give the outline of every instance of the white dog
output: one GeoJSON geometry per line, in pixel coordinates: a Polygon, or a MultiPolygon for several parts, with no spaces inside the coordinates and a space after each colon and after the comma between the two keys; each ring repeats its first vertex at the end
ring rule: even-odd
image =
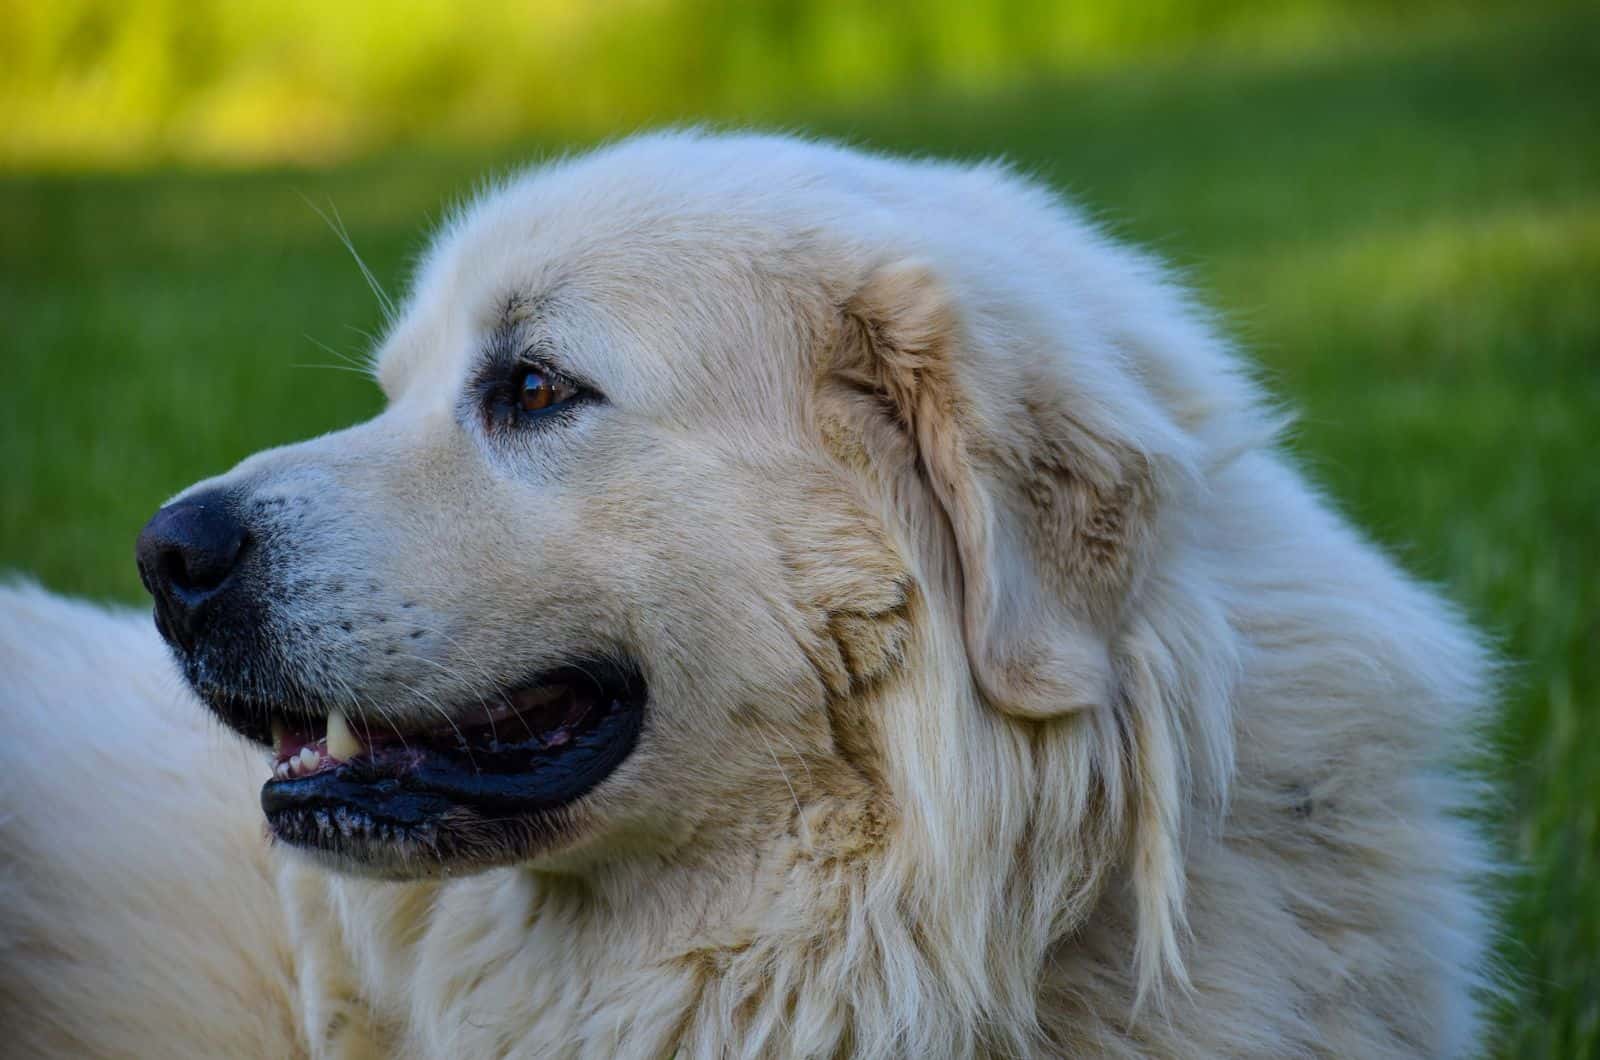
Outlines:
{"type": "Polygon", "coordinates": [[[0,746],[0,1027],[16,1054],[123,1056],[1437,1056],[1473,1051],[1487,976],[1484,847],[1460,816],[1475,788],[1453,765],[1489,699],[1488,655],[1450,609],[1334,515],[1273,446],[1275,419],[1229,350],[1150,261],[1110,243],[1048,193],[999,167],[897,161],[790,139],[673,134],[641,138],[534,171],[482,197],[441,233],[376,359],[387,408],[368,424],[260,455],[182,494],[153,518],[137,548],[156,622],[18,589],[2,597],[0,675],[8,737],[0,746]]]}

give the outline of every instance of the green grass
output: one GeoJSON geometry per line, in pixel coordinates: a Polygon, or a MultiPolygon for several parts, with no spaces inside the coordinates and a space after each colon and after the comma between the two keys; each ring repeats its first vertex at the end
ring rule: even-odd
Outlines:
{"type": "MultiPolygon", "coordinates": [[[[906,98],[865,111],[795,114],[805,127],[877,146],[966,156],[1004,154],[1075,194],[1122,234],[1155,247],[1179,263],[1264,366],[1272,386],[1302,412],[1294,441],[1316,478],[1411,569],[1445,586],[1500,642],[1513,667],[1491,759],[1503,791],[1492,817],[1501,848],[1527,868],[1510,885],[1504,959],[1520,981],[1520,997],[1502,1013],[1501,1056],[1600,1057],[1600,448],[1600,13],[1575,12],[1410,32],[1385,44],[1250,62],[1192,57],[978,97],[906,98]]],[[[301,197],[338,206],[360,250],[394,289],[428,222],[483,174],[540,152],[528,143],[492,152],[388,155],[333,170],[0,178],[0,453],[0,562],[63,590],[136,601],[140,595],[130,556],[136,530],[167,494],[258,449],[338,426],[376,410],[376,390],[355,373],[320,367],[363,349],[380,313],[339,243],[301,197]]]]}

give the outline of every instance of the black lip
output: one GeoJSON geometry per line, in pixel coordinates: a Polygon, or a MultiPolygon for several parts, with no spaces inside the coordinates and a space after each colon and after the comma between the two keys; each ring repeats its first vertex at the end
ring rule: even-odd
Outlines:
{"type": "Polygon", "coordinates": [[[335,767],[304,778],[269,780],[261,789],[261,805],[275,836],[294,845],[350,852],[394,839],[422,840],[437,860],[451,860],[451,833],[471,833],[480,846],[487,832],[501,831],[564,808],[594,789],[633,752],[643,727],[646,690],[635,669],[587,663],[580,669],[596,679],[598,714],[561,746],[523,748],[509,761],[502,755],[491,771],[468,755],[446,752],[421,743],[372,751],[335,767]],[[347,832],[354,822],[355,843],[347,832]]]}

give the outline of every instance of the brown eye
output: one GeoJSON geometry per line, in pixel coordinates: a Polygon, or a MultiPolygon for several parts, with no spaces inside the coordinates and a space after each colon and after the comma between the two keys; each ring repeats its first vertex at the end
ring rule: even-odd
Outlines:
{"type": "Polygon", "coordinates": [[[575,388],[536,370],[529,370],[523,376],[517,401],[524,412],[538,412],[548,409],[569,399],[577,393],[575,388]]]}

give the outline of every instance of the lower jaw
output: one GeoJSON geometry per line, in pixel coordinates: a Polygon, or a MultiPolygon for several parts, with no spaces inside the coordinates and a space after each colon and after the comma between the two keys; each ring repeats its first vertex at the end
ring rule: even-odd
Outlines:
{"type": "Polygon", "coordinates": [[[562,846],[577,836],[569,813],[563,810],[510,818],[488,818],[453,808],[411,826],[340,807],[329,809],[280,811],[268,816],[269,831],[275,841],[328,870],[351,876],[399,881],[458,876],[524,862],[562,846]]]}

